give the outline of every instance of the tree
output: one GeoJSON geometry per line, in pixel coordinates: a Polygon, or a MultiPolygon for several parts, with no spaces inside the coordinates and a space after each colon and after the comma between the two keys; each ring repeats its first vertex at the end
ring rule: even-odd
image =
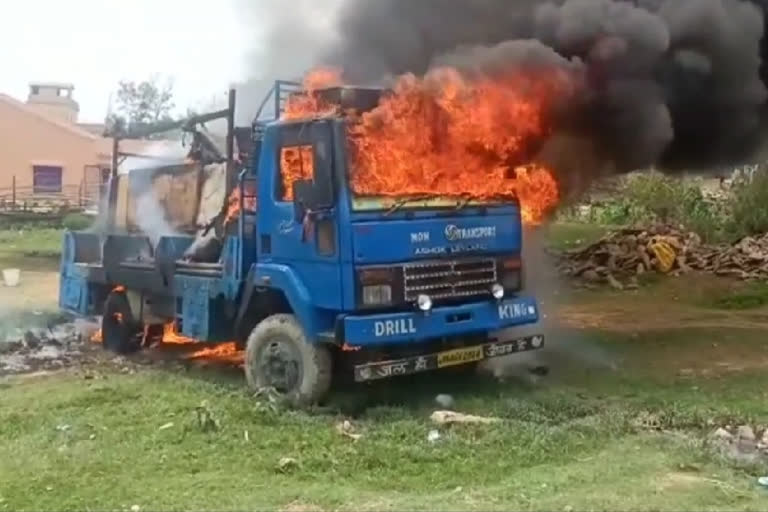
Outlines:
{"type": "Polygon", "coordinates": [[[169,120],[171,111],[175,106],[173,99],[173,83],[167,79],[163,84],[158,76],[153,76],[148,80],[139,82],[127,80],[119,81],[116,93],[116,108],[114,112],[108,115],[107,122],[108,127],[125,129],[169,120]]]}

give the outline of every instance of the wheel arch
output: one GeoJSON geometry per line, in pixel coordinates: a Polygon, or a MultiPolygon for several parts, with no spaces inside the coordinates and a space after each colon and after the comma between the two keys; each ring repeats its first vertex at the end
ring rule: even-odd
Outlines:
{"type": "Polygon", "coordinates": [[[318,342],[318,334],[319,316],[317,310],[312,304],[311,297],[307,288],[301,279],[292,268],[284,265],[266,264],[255,264],[249,272],[240,299],[240,305],[235,321],[235,331],[239,340],[248,336],[251,329],[260,322],[276,314],[291,314],[296,318],[308,340],[313,343],[318,342]]]}

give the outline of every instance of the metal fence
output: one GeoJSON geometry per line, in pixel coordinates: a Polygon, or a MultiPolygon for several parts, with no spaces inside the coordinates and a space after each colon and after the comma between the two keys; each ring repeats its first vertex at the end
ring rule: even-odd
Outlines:
{"type": "Polygon", "coordinates": [[[0,188],[0,212],[51,213],[61,211],[79,211],[94,210],[98,208],[99,198],[103,190],[99,187],[86,186],[84,182],[78,185],[63,185],[60,191],[52,192],[42,190],[33,186],[17,187],[14,181],[11,187],[0,188]]]}

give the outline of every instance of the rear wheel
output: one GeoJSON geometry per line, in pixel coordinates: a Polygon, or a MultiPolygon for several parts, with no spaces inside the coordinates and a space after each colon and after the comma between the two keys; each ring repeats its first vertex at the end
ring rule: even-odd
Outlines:
{"type": "Polygon", "coordinates": [[[332,357],[328,347],[310,343],[294,316],[281,314],[269,317],[255,327],[247,341],[245,368],[248,385],[255,391],[267,388],[273,389],[290,403],[297,406],[312,405],[322,400],[330,390],[332,370],[332,357]]]}
{"type": "Polygon", "coordinates": [[[104,348],[113,352],[121,354],[128,354],[138,351],[141,346],[142,334],[140,324],[135,321],[131,312],[130,305],[124,292],[112,291],[105,302],[102,320],[102,335],[104,348]]]}

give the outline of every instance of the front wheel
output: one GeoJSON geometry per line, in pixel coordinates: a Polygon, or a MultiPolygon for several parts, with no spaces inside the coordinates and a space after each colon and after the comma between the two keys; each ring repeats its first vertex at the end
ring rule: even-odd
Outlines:
{"type": "Polygon", "coordinates": [[[279,314],[267,318],[257,325],[248,338],[246,350],[245,372],[249,386],[256,391],[266,388],[272,388],[290,403],[299,406],[312,405],[322,400],[330,390],[332,370],[332,357],[328,347],[310,343],[296,319],[293,315],[279,314]]]}

